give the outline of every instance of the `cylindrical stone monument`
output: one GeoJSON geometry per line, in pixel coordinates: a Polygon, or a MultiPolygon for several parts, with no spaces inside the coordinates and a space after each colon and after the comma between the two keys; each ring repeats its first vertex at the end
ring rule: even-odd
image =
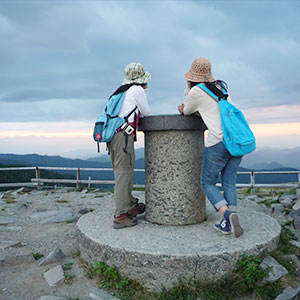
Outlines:
{"type": "Polygon", "coordinates": [[[146,191],[145,195],[146,207],[146,220],[152,223],[166,225],[186,225],[199,223],[205,220],[206,216],[205,201],[205,197],[201,189],[200,182],[201,171],[204,146],[204,131],[207,129],[200,116],[166,115],[146,117],[140,120],[139,130],[144,132],[145,136],[145,181],[146,191]]]}

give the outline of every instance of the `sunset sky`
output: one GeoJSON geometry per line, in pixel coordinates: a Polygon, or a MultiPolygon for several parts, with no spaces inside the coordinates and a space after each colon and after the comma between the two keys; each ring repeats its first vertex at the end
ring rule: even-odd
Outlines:
{"type": "MultiPolygon", "coordinates": [[[[92,138],[93,125],[102,110],[105,100],[122,83],[125,65],[134,61],[141,62],[152,75],[147,94],[152,114],[177,114],[177,105],[182,102],[186,82],[183,76],[195,57],[206,57],[211,61],[214,78],[226,81],[233,101],[245,114],[256,136],[258,148],[266,147],[287,148],[300,147],[300,1],[255,0],[247,1],[170,1],[166,0],[140,1],[88,1],[6,0],[0,0],[0,153],[33,153],[84,158],[96,156],[96,145],[92,138]]],[[[143,147],[143,137],[140,133],[137,147],[143,147]]]]}

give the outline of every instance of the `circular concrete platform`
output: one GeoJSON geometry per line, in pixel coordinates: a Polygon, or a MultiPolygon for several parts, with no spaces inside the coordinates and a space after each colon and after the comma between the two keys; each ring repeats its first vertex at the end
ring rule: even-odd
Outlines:
{"type": "MultiPolygon", "coordinates": [[[[112,195],[99,200],[103,202],[100,209],[82,216],[77,223],[79,245],[81,258],[90,263],[102,261],[110,265],[116,265],[122,275],[138,281],[149,290],[158,291],[164,287],[168,289],[177,284],[180,279],[212,280],[220,278],[230,273],[235,266],[238,259],[244,254],[259,254],[265,251],[271,251],[276,248],[280,233],[281,227],[275,219],[263,213],[258,212],[245,202],[239,202],[239,211],[240,221],[245,230],[244,235],[237,239],[232,235],[224,235],[214,230],[213,225],[221,219],[208,202],[207,205],[207,219],[201,224],[181,226],[169,226],[152,224],[139,217],[139,224],[134,227],[116,230],[112,228],[114,205],[112,195]]],[[[138,198],[142,199],[145,193],[139,193],[138,198]]]]}

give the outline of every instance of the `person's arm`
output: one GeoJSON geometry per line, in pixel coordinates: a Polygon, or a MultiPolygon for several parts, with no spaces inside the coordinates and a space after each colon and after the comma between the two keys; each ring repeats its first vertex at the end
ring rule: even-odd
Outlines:
{"type": "Polygon", "coordinates": [[[145,116],[149,116],[150,114],[150,107],[149,107],[145,91],[144,90],[142,87],[138,87],[140,88],[136,89],[136,94],[135,101],[136,99],[136,104],[140,113],[140,115],[145,116]]]}
{"type": "Polygon", "coordinates": [[[182,110],[181,114],[182,113],[185,115],[189,115],[194,113],[198,111],[197,110],[199,103],[199,93],[198,89],[194,88],[190,90],[187,96],[186,96],[182,105],[181,108],[179,106],[179,113],[181,109],[182,110]]]}

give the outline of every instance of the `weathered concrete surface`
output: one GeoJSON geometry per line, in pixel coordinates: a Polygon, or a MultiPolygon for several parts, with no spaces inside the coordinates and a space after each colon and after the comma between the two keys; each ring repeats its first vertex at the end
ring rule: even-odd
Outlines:
{"type": "Polygon", "coordinates": [[[214,280],[222,277],[230,273],[239,258],[244,254],[258,254],[264,251],[271,251],[276,248],[281,229],[277,221],[268,215],[255,211],[250,207],[239,207],[240,221],[245,230],[244,235],[239,238],[235,238],[231,235],[225,236],[213,229],[213,225],[220,220],[219,216],[209,204],[207,208],[207,219],[200,224],[185,226],[175,226],[157,225],[140,218],[137,226],[125,229],[116,230],[112,228],[113,201],[106,198],[103,203],[104,208],[82,216],[77,223],[78,237],[81,256],[84,260],[90,263],[98,261],[102,261],[110,265],[114,264],[124,276],[137,280],[148,289],[158,291],[163,287],[170,288],[179,282],[179,278],[188,279],[214,280]]]}
{"type": "Polygon", "coordinates": [[[201,167],[204,145],[204,129],[206,128],[200,117],[194,116],[167,115],[163,116],[153,116],[142,119],[139,129],[145,131],[145,169],[146,203],[147,207],[146,220],[153,223],[167,225],[186,225],[200,223],[205,219],[205,198],[200,186],[201,167]]]}

